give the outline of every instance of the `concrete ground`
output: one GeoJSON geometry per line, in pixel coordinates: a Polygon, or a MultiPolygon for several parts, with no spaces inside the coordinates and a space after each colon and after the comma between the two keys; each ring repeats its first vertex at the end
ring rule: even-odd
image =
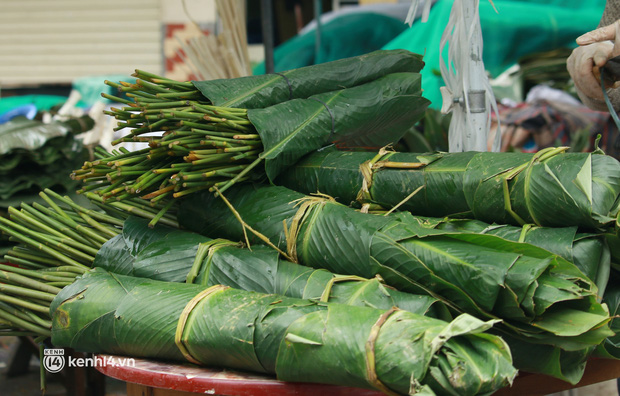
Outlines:
{"type": "MultiPolygon", "coordinates": [[[[11,356],[14,354],[19,340],[15,337],[4,337],[0,336],[0,395],[5,396],[39,396],[43,394],[40,388],[40,376],[39,361],[38,357],[32,356],[30,363],[27,373],[17,376],[8,377],[6,374],[11,356]]],[[[47,383],[46,396],[66,396],[67,392],[58,375],[47,374],[46,379],[47,383]]],[[[126,396],[126,387],[125,383],[110,378],[106,378],[106,396],[126,396]]]]}
{"type": "Polygon", "coordinates": [[[615,396],[619,395],[616,380],[607,381],[599,383],[572,390],[566,391],[552,395],[550,396],[615,396]]]}

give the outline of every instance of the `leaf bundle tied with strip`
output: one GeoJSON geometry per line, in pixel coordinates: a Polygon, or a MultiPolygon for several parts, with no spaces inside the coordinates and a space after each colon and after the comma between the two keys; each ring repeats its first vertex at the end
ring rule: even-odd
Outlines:
{"type": "MultiPolygon", "coordinates": [[[[270,248],[255,245],[251,252],[227,241],[213,240],[194,234],[161,226],[149,230],[146,220],[130,218],[124,222],[109,218],[100,212],[85,209],[62,197],[56,195],[47,203],[58,208],[46,212],[66,213],[70,218],[81,219],[82,223],[78,222],[77,233],[85,233],[96,224],[109,223],[118,235],[111,237],[110,233],[101,236],[102,240],[109,239],[97,251],[94,262],[81,258],[83,265],[103,266],[119,272],[178,282],[185,280],[206,285],[222,283],[235,287],[267,293],[282,293],[290,296],[308,298],[318,301],[331,301],[353,305],[387,308],[393,306],[416,313],[447,318],[445,309],[435,298],[398,292],[381,284],[377,279],[363,280],[357,277],[334,275],[325,270],[315,270],[283,260],[270,248]],[[91,220],[97,216],[97,223],[91,220]]],[[[31,278],[42,275],[47,276],[47,268],[60,265],[52,254],[50,258],[40,254],[41,257],[29,271],[20,271],[31,278]]],[[[45,324],[22,334],[49,335],[49,314],[46,307],[58,290],[53,290],[47,303],[41,305],[40,318],[46,320],[45,324]]],[[[131,208],[128,204],[113,202],[102,206],[107,209],[114,204],[113,212],[126,218],[131,208]]],[[[15,250],[26,248],[30,258],[42,247],[34,240],[22,239],[23,244],[15,250]]],[[[6,321],[5,331],[21,331],[25,328],[15,322],[6,321]]],[[[65,277],[63,286],[74,281],[74,277],[84,272],[82,268],[65,277]]],[[[20,283],[26,289],[35,288],[21,279],[12,276],[12,281],[20,283]]],[[[9,234],[18,236],[16,223],[10,223],[9,234]]],[[[37,236],[54,231],[38,226],[37,236]]],[[[31,308],[22,307],[22,314],[32,314],[31,308]]],[[[533,346],[537,352],[545,345],[533,346]]],[[[2,311],[13,314],[3,306],[2,311]]],[[[69,227],[65,227],[62,232],[68,232],[69,227]]],[[[526,349],[532,345],[524,344],[526,349]]],[[[145,215],[142,211],[135,212],[145,215]]]]}
{"type": "Polygon", "coordinates": [[[272,75],[226,80],[228,102],[208,98],[222,89],[223,82],[178,82],[141,71],[136,71],[136,84],[107,82],[131,99],[103,95],[126,106],[107,112],[120,121],[118,129],[129,128],[130,133],[114,142],[145,142],[149,147],[132,152],[122,149],[109,153],[99,150],[96,161],[86,163],[73,173],[73,177],[86,183],[82,191],[94,190],[105,199],[123,200],[132,197],[140,197],[154,203],[165,202],[172,206],[171,199],[207,189],[224,191],[237,182],[266,176],[271,180],[307,153],[332,144],[344,147],[378,147],[398,139],[421,118],[429,102],[422,97],[419,71],[422,65],[419,56],[403,51],[390,51],[335,62],[333,71],[322,76],[317,72],[326,70],[324,65],[272,75]],[[276,99],[280,84],[287,86],[287,96],[276,99]],[[335,79],[355,71],[341,82],[335,79]],[[317,84],[309,76],[320,77],[317,84]],[[249,108],[236,108],[241,102],[249,108]],[[265,100],[269,94],[274,93],[272,100],[265,100]]]}
{"type": "MultiPolygon", "coordinates": [[[[313,299],[312,301],[291,299],[293,311],[300,306],[297,302],[326,309],[345,323],[360,330],[359,321],[354,323],[339,312],[344,310],[358,319],[364,316],[348,308],[331,309],[322,301],[334,301],[343,304],[365,307],[374,311],[381,306],[386,308],[396,306],[408,311],[402,315],[423,318],[412,323],[393,310],[383,311],[390,315],[397,315],[395,321],[413,329],[414,323],[417,327],[412,336],[417,346],[414,352],[418,359],[407,358],[406,365],[396,364],[404,369],[395,373],[388,357],[393,355],[392,351],[377,353],[386,357],[383,363],[376,359],[375,372],[371,366],[356,364],[358,372],[352,377],[344,372],[334,372],[328,380],[321,375],[310,377],[304,368],[288,373],[289,364],[284,364],[285,369],[274,368],[279,378],[294,381],[312,381],[359,386],[363,386],[359,376],[364,375],[367,385],[394,394],[392,387],[397,387],[397,393],[405,392],[405,386],[414,374],[416,390],[440,394],[456,392],[460,394],[475,394],[491,392],[510,383],[516,372],[510,364],[510,354],[505,344],[494,336],[478,333],[487,329],[491,325],[466,316],[459,317],[432,340],[432,335],[436,325],[446,326],[445,322],[420,316],[422,314],[448,318],[444,307],[433,298],[402,293],[383,286],[377,279],[370,280],[334,275],[324,270],[315,270],[282,260],[271,248],[255,246],[253,251],[242,249],[229,241],[211,240],[202,236],[158,225],[152,230],[147,225],[147,220],[132,218],[125,220],[121,234],[118,219],[111,218],[100,212],[84,208],[65,198],[53,193],[52,198],[43,193],[51,210],[39,205],[39,212],[50,215],[56,212],[58,218],[63,217],[72,218],[76,221],[75,232],[70,227],[58,228],[71,235],[71,239],[87,235],[93,239],[95,234],[87,232],[92,226],[106,231],[99,239],[111,238],[101,246],[92,265],[114,265],[120,271],[140,273],[142,275],[177,281],[187,280],[193,282],[212,285],[219,280],[227,281],[236,287],[255,288],[261,291],[280,290],[289,295],[313,299]],[[419,360],[420,346],[429,345],[443,349],[431,353],[429,366],[419,360]],[[461,342],[450,341],[442,347],[448,338],[465,337],[461,342]],[[464,373],[462,365],[470,367],[473,371],[464,373]],[[414,373],[407,371],[414,366],[418,370],[414,373]],[[119,234],[110,238],[113,229],[119,234]],[[454,373],[458,371],[460,375],[456,381],[454,373]],[[426,334],[421,339],[417,334],[426,334]],[[390,381],[387,386],[382,381],[390,381]]],[[[109,313],[114,300],[104,280],[98,279],[86,287],[87,291],[102,287],[102,291],[108,298],[98,295],[91,300],[81,294],[68,300],[69,304],[84,302],[88,306],[95,305],[96,309],[76,309],[63,311],[52,332],[55,346],[71,346],[80,350],[119,353],[141,356],[171,358],[167,351],[168,345],[183,356],[172,344],[165,345],[170,326],[158,327],[153,339],[148,336],[145,342],[155,339],[154,343],[138,349],[133,341],[127,345],[121,340],[133,337],[132,333],[122,329],[118,321],[123,318],[133,333],[144,337],[154,316],[148,314],[143,323],[122,307],[113,315],[104,315],[97,320],[86,319],[92,326],[84,326],[78,323],[84,316],[104,312],[109,313]],[[105,320],[119,327],[120,337],[109,332],[105,320]],[[101,338],[95,339],[85,334],[94,330],[101,338]],[[120,340],[118,348],[107,349],[120,340]]],[[[50,312],[57,312],[57,307],[47,308],[56,294],[58,300],[64,301],[67,294],[80,287],[81,280],[71,284],[85,270],[80,267],[63,277],[65,289],[48,287],[45,305],[41,305],[38,329],[28,325],[26,332],[22,334],[49,336],[50,312]]],[[[34,282],[25,280],[19,274],[27,274],[30,280],[48,272],[46,266],[52,268],[60,264],[40,253],[40,260],[30,264],[34,269],[26,270],[12,267],[18,274],[10,273],[5,279],[21,284],[24,289],[39,287],[34,282]]],[[[22,245],[16,250],[30,250],[30,255],[36,254],[41,245],[30,239],[21,236],[19,223],[7,221],[7,232],[16,237],[21,237],[22,245]]],[[[224,352],[217,355],[213,364],[264,372],[266,370],[245,361],[239,363],[224,352]]],[[[363,346],[365,352],[375,352],[367,346],[374,343],[376,338],[389,327],[371,326],[373,320],[368,320],[366,338],[359,337],[358,348],[363,346]]],[[[286,356],[298,358],[308,335],[295,333],[284,340],[284,344],[292,348],[286,356]]],[[[42,223],[23,224],[27,230],[35,224],[41,229],[37,232],[28,230],[35,237],[41,239],[44,234],[54,235],[55,229],[42,223]]],[[[326,353],[314,354],[311,358],[319,362],[323,359],[329,359],[329,353],[345,340],[341,338],[326,343],[326,353]]],[[[280,313],[280,302],[288,297],[276,296],[277,300],[267,302],[266,307],[280,313]]],[[[155,294],[165,302],[174,304],[177,296],[164,291],[155,294]]],[[[216,343],[222,345],[219,340],[227,344],[231,337],[238,340],[238,333],[222,333],[216,343]]],[[[21,329],[19,318],[6,322],[10,329],[21,329]]],[[[337,320],[329,334],[347,331],[337,320]]],[[[30,303],[20,310],[19,316],[32,316],[30,303]]],[[[270,326],[263,334],[269,334],[264,338],[272,340],[273,330],[270,326]]],[[[409,335],[398,330],[399,336],[410,343],[409,335]]],[[[276,319],[280,331],[290,327],[276,319]]],[[[25,218],[19,216],[22,212],[13,210],[14,220],[25,218]]],[[[0,314],[13,313],[2,304],[0,314]]],[[[86,258],[81,258],[81,264],[88,267],[91,263],[86,258]]],[[[308,331],[308,323],[304,320],[298,325],[308,331]]],[[[193,353],[187,352],[191,358],[204,363],[203,358],[196,359],[193,353]]],[[[143,301],[142,295],[138,296],[132,293],[130,297],[143,301]]],[[[321,326],[325,319],[319,319],[314,326],[321,326]]],[[[115,211],[127,209],[116,204],[115,211]]],[[[388,323],[387,316],[380,318],[382,323],[388,323]]],[[[316,334],[322,334],[322,327],[317,327],[316,334]]],[[[393,341],[391,336],[385,336],[390,345],[393,341]]],[[[125,283],[122,289],[127,291],[130,287],[125,283]]],[[[142,277],[136,281],[140,283],[145,281],[142,277]]],[[[162,305],[149,303],[149,307],[162,305]]],[[[59,269],[67,271],[68,265],[59,269]]],[[[22,298],[12,298],[19,303],[22,298]]],[[[231,303],[239,306],[239,300],[231,303]]],[[[235,351],[229,352],[232,356],[236,356],[235,351]]],[[[136,312],[146,313],[142,308],[136,312]]],[[[95,274],[86,274],[87,279],[95,274]]],[[[204,341],[199,341],[200,346],[204,346],[204,341]]],[[[242,317],[243,327],[247,324],[242,317]]],[[[357,352],[354,356],[364,357],[357,352]]],[[[156,316],[162,316],[158,309],[156,316]]],[[[214,307],[222,307],[219,302],[214,307]]],[[[117,282],[119,277],[113,276],[117,282]]]]}
{"type": "Polygon", "coordinates": [[[493,325],[494,321],[484,322],[467,315],[461,315],[450,323],[396,309],[382,310],[365,307],[354,307],[238,290],[218,285],[206,289],[199,285],[164,282],[111,274],[99,269],[85,275],[59,293],[52,306],[53,318],[52,343],[59,347],[69,347],[84,351],[101,352],[159,358],[275,374],[280,380],[324,383],[377,389],[389,395],[418,393],[427,395],[444,394],[472,395],[487,394],[510,384],[516,373],[511,364],[510,352],[500,337],[482,333],[493,325]]]}
{"type": "Polygon", "coordinates": [[[379,205],[388,209],[398,205],[399,209],[423,216],[449,216],[472,217],[482,221],[517,225],[532,224],[551,227],[576,226],[592,229],[602,229],[613,227],[620,212],[620,164],[617,160],[598,151],[591,153],[568,153],[565,147],[544,149],[537,153],[433,153],[427,154],[399,153],[383,150],[377,155],[359,152],[316,152],[309,155],[279,177],[278,183],[301,192],[312,193],[319,191],[330,195],[347,204],[356,200],[365,205],[379,205]]]}
{"type": "Polygon", "coordinates": [[[93,266],[107,270],[114,273],[171,282],[183,282],[211,286],[219,284],[245,290],[271,294],[280,294],[290,297],[385,309],[395,307],[412,312],[442,319],[451,319],[446,306],[434,297],[400,292],[384,284],[377,278],[371,279],[335,274],[323,269],[315,269],[290,262],[282,258],[277,251],[267,246],[256,245],[250,250],[230,241],[219,239],[211,239],[202,235],[158,225],[151,229],[147,226],[147,220],[131,217],[125,221],[122,233],[106,242],[96,255],[93,266]]]}
{"type": "Polygon", "coordinates": [[[216,235],[233,240],[243,240],[244,232],[237,216],[302,264],[335,272],[371,278],[378,275],[388,284],[402,291],[429,294],[442,300],[457,312],[466,312],[484,319],[502,319],[503,323],[497,329],[520,342],[539,344],[541,350],[548,348],[558,358],[563,351],[577,358],[563,360],[571,369],[544,364],[535,369],[574,382],[578,381],[583,372],[583,363],[593,348],[611,334],[608,327],[609,315],[606,305],[599,304],[596,285],[573,264],[559,256],[529,244],[510,241],[495,235],[437,229],[426,225],[407,213],[379,216],[364,214],[329,200],[315,198],[309,202],[304,195],[281,187],[237,186],[225,195],[238,214],[230,212],[222,200],[207,194],[194,195],[180,204],[179,221],[182,226],[205,235],[216,235]]]}

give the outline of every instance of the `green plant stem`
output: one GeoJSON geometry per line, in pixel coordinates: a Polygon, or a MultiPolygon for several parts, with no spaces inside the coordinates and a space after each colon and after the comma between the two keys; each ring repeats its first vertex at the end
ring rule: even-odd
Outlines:
{"type": "Polygon", "coordinates": [[[1,318],[7,321],[12,325],[16,327],[21,328],[25,330],[30,331],[38,335],[51,336],[51,330],[37,325],[24,320],[8,312],[4,311],[0,308],[0,318],[1,318]]]}
{"type": "Polygon", "coordinates": [[[93,247],[97,249],[101,248],[101,243],[95,243],[76,232],[68,226],[48,216],[39,211],[25,203],[21,203],[21,209],[29,213],[52,228],[58,231],[63,235],[65,235],[75,240],[93,247]]]}
{"type": "Polygon", "coordinates": [[[65,281],[70,279],[74,279],[79,274],[68,272],[44,272],[40,271],[30,270],[3,265],[0,266],[4,271],[11,272],[25,276],[29,278],[36,278],[47,281],[65,281]]]}
{"type": "Polygon", "coordinates": [[[19,233],[14,230],[4,226],[0,224],[0,229],[19,241],[28,245],[34,248],[38,249],[63,262],[66,264],[86,269],[89,268],[79,262],[68,257],[64,254],[60,253],[44,244],[39,242],[19,233]]]}
{"type": "Polygon", "coordinates": [[[161,220],[164,215],[170,208],[175,202],[171,199],[153,218],[148,224],[149,227],[153,228],[157,222],[161,220]]]}
{"type": "Polygon", "coordinates": [[[72,228],[79,233],[82,233],[84,237],[88,237],[93,239],[101,244],[105,243],[110,238],[106,238],[98,234],[91,229],[87,227],[82,224],[78,224],[76,221],[67,219],[67,218],[59,216],[57,213],[53,212],[49,209],[35,203],[35,208],[54,218],[59,221],[72,228]]]}
{"type": "Polygon", "coordinates": [[[42,243],[50,247],[53,247],[73,256],[82,258],[88,261],[92,257],[77,249],[70,246],[76,242],[70,239],[58,239],[50,235],[35,232],[18,224],[0,217],[0,223],[10,227],[15,231],[10,235],[18,236],[18,232],[30,238],[34,238],[35,241],[42,243]]]}
{"type": "Polygon", "coordinates": [[[10,263],[17,265],[24,266],[30,268],[37,269],[41,269],[45,268],[45,266],[41,264],[25,259],[12,256],[8,254],[4,256],[4,259],[10,263]]]}
{"type": "Polygon", "coordinates": [[[34,298],[39,300],[51,302],[57,294],[52,294],[40,291],[30,289],[23,287],[12,285],[4,284],[0,283],[0,291],[13,295],[15,295],[34,298]]]}
{"type": "Polygon", "coordinates": [[[34,290],[38,290],[44,292],[52,294],[57,294],[61,289],[46,284],[35,280],[31,278],[15,273],[9,272],[4,270],[0,270],[0,279],[7,281],[11,281],[28,287],[34,290]]]}
{"type": "Polygon", "coordinates": [[[10,304],[16,305],[30,310],[49,315],[49,306],[45,306],[36,304],[26,300],[22,298],[18,298],[3,294],[0,293],[0,301],[10,304]]]}
{"type": "Polygon", "coordinates": [[[39,194],[40,197],[46,201],[46,203],[61,216],[67,218],[68,220],[72,220],[70,216],[67,214],[52,200],[42,191],[39,194]]]}
{"type": "MultiPolygon", "coordinates": [[[[0,301],[0,310],[1,310],[23,320],[40,326],[44,328],[51,328],[51,321],[42,318],[30,311],[24,309],[20,307],[15,307],[0,301]]],[[[49,317],[49,311],[46,316],[49,317]]]]}

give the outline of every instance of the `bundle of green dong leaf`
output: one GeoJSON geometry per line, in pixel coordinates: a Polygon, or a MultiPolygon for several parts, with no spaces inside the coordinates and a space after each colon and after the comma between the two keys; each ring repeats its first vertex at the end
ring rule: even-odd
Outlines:
{"type": "Polygon", "coordinates": [[[149,144],[144,149],[132,152],[122,150],[110,153],[99,151],[97,160],[75,170],[72,177],[85,183],[83,191],[92,190],[105,199],[122,199],[139,196],[154,203],[165,202],[205,189],[224,191],[237,182],[273,177],[309,152],[331,145],[350,148],[379,147],[398,139],[422,117],[430,102],[422,97],[420,71],[423,65],[421,56],[402,50],[375,52],[357,57],[270,75],[198,82],[179,82],[138,70],[136,84],[106,82],[130,99],[103,94],[108,98],[124,105],[106,113],[119,120],[119,130],[127,128],[130,133],[114,142],[143,142],[149,144]]]}
{"type": "Polygon", "coordinates": [[[467,217],[500,224],[547,226],[553,227],[576,226],[592,230],[614,227],[620,213],[620,163],[612,157],[605,155],[599,150],[592,153],[566,153],[566,147],[544,149],[537,153],[485,153],[475,152],[414,154],[383,150],[379,153],[349,152],[326,150],[310,154],[279,176],[278,183],[304,193],[323,192],[346,204],[357,201],[361,204],[378,205],[388,209],[396,206],[417,215],[435,216],[467,217]]]}
{"type": "MultiPolygon", "coordinates": [[[[432,295],[444,302],[456,313],[466,312],[483,319],[503,319],[496,327],[510,344],[517,368],[530,371],[543,372],[574,382],[583,374],[583,365],[596,346],[613,333],[608,329],[609,313],[606,305],[599,303],[597,284],[573,263],[563,257],[572,257],[580,247],[574,230],[540,229],[535,243],[561,252],[562,256],[532,244],[521,242],[527,235],[527,229],[488,231],[491,226],[470,228],[460,220],[453,223],[414,217],[405,212],[383,216],[362,213],[325,198],[309,197],[282,187],[249,185],[235,187],[225,194],[236,214],[229,210],[224,202],[210,194],[198,194],[181,203],[178,216],[180,224],[184,227],[203,234],[237,240],[244,239],[244,228],[239,222],[238,217],[288,254],[290,258],[302,264],[343,274],[351,274],[369,278],[380,276],[385,283],[402,291],[432,295]]],[[[609,256],[604,237],[595,237],[592,244],[581,245],[588,250],[586,267],[601,271],[600,278],[605,283],[609,273],[609,256]]],[[[249,233],[249,241],[260,243],[261,239],[249,233]]]]}

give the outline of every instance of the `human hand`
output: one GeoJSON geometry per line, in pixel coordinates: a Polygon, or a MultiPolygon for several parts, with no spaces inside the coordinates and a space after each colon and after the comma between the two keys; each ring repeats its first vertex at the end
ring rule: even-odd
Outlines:
{"type": "Polygon", "coordinates": [[[583,35],[578,38],[577,42],[580,46],[575,49],[567,61],[567,68],[575,84],[578,93],[583,102],[587,103],[588,99],[603,100],[599,69],[605,65],[608,60],[616,56],[620,55],[620,20],[608,26],[594,30],[583,35]],[[607,40],[614,40],[614,44],[613,42],[607,40]]]}

